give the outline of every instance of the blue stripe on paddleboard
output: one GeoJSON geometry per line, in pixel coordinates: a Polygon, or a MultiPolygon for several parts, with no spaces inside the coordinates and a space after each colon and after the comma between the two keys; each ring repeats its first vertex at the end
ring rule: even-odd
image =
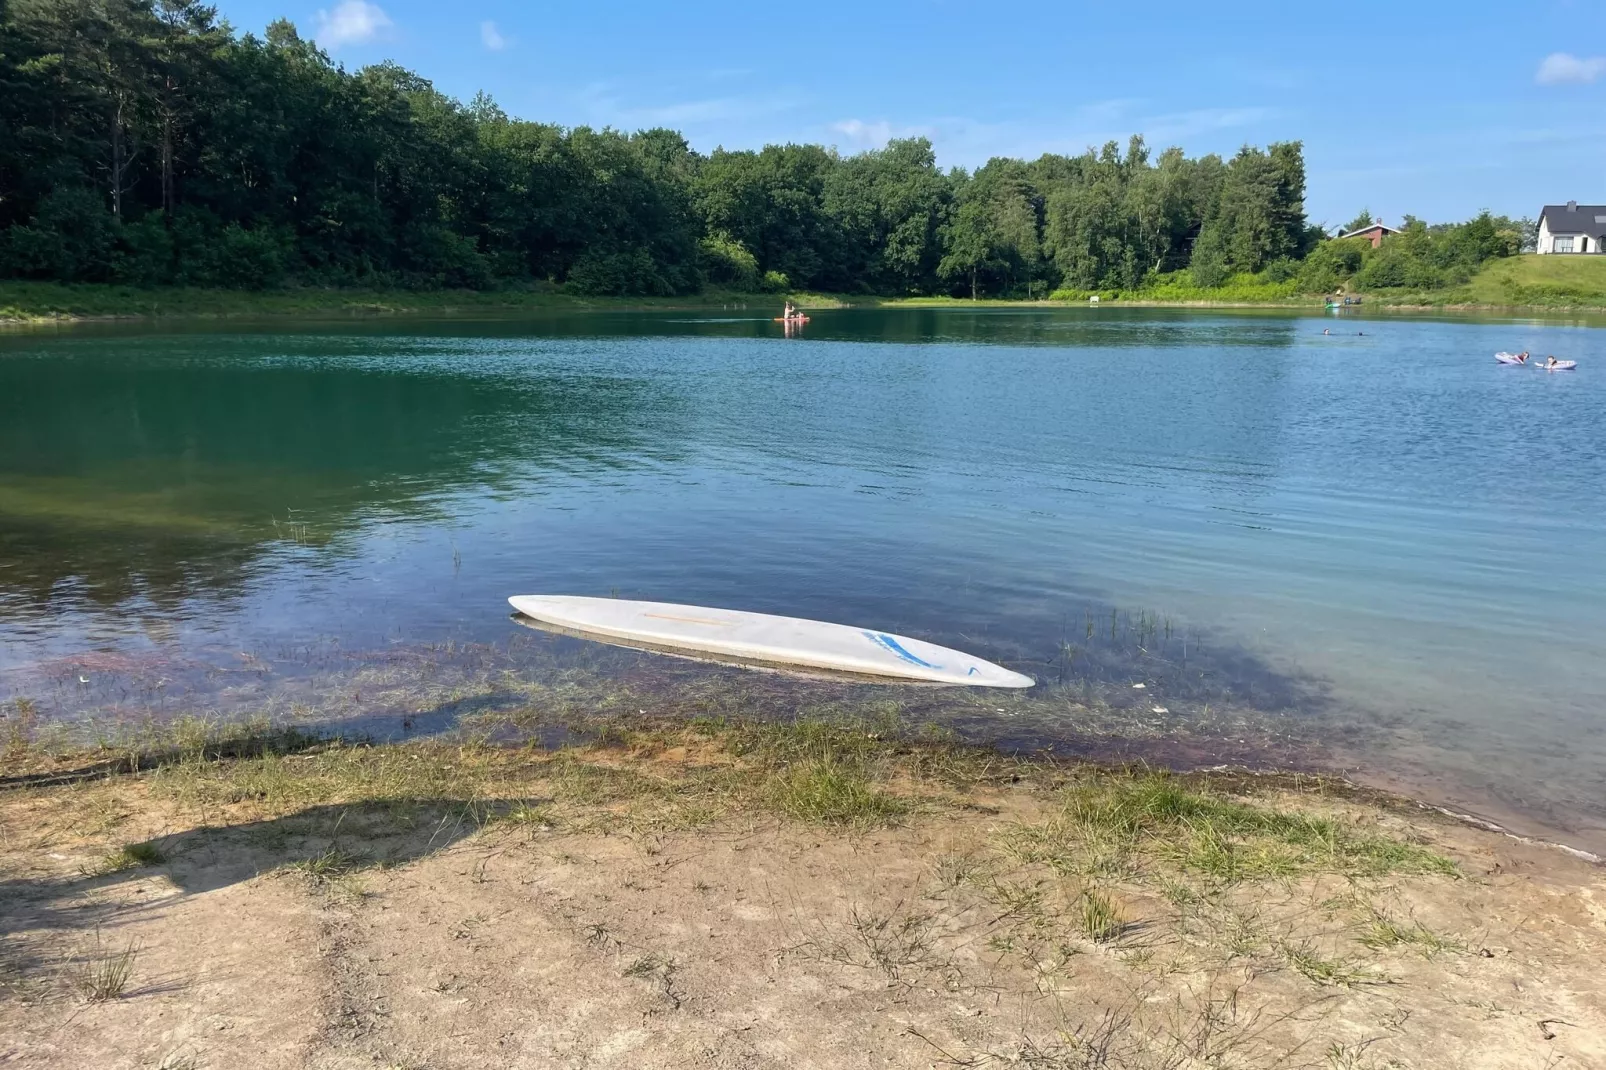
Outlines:
{"type": "Polygon", "coordinates": [[[941,666],[931,664],[910,653],[898,643],[895,638],[886,634],[866,631],[862,633],[874,642],[895,654],[904,660],[916,665],[940,671],[941,666]]]}

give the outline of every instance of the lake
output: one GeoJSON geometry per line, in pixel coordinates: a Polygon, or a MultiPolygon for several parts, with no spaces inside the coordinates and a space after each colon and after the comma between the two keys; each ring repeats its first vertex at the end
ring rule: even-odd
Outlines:
{"type": "MultiPolygon", "coordinates": [[[[516,319],[366,320],[176,327],[86,327],[0,336],[0,703],[27,699],[45,720],[88,729],[197,711],[226,717],[262,711],[381,733],[430,730],[522,699],[514,684],[555,688],[580,670],[683,689],[716,670],[534,633],[509,621],[507,594],[549,592],[647,597],[838,620],[960,645],[1042,679],[1027,696],[910,694],[910,705],[977,738],[1190,764],[1226,761],[1328,768],[1599,851],[1606,835],[1606,333],[1581,321],[1516,322],[1127,309],[822,311],[790,339],[764,310],[552,314],[516,319]],[[1501,348],[1579,359],[1572,374],[1496,365],[1501,348]]],[[[785,694],[799,704],[882,691],[797,682],[785,694]]]]}

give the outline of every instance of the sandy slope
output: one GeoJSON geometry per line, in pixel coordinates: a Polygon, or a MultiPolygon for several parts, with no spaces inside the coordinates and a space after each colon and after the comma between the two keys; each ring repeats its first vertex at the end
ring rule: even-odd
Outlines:
{"type": "Polygon", "coordinates": [[[0,929],[4,942],[0,1064],[39,1067],[409,1067],[1342,1067],[1525,1068],[1606,1067],[1606,874],[1587,863],[1490,833],[1390,814],[1363,815],[1394,833],[1423,837],[1458,862],[1462,874],[1352,880],[1331,875],[1213,885],[1098,878],[1123,918],[1118,932],[1093,940],[1079,920],[1089,878],[1024,861],[1001,848],[1011,832],[1051,816],[1054,800],[1037,790],[985,789],[961,806],[858,832],[736,816],[693,831],[584,830],[538,820],[477,826],[448,811],[319,806],[260,820],[201,823],[128,778],[118,784],[0,794],[0,929]],[[118,999],[88,1003],[73,983],[74,963],[136,944],[130,985],[118,999]],[[170,862],[91,877],[106,849],[135,835],[162,835],[170,862]],[[1378,917],[1434,938],[1374,947],[1378,917]],[[338,859],[358,846],[376,864],[350,871],[338,859]]]}

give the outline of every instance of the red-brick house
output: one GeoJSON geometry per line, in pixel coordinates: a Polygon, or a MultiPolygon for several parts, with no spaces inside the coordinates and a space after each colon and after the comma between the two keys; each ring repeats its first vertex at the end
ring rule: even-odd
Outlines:
{"type": "Polygon", "coordinates": [[[1368,240],[1373,248],[1377,248],[1385,236],[1400,233],[1399,229],[1389,227],[1377,221],[1369,226],[1338,234],[1339,238],[1364,238],[1368,240]]]}

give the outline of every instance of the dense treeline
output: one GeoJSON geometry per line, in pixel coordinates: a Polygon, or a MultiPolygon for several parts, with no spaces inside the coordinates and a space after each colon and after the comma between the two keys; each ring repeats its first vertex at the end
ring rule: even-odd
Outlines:
{"type": "Polygon", "coordinates": [[[1383,245],[1411,247],[1390,258],[1329,241],[1304,219],[1304,163],[1298,142],[1193,159],[1172,148],[1153,159],[1141,138],[1076,157],[994,160],[974,173],[939,171],[929,142],[913,138],[850,157],[813,144],[698,154],[676,132],[569,129],[511,118],[483,95],[464,105],[393,63],[346,71],[284,21],[242,36],[196,0],[0,0],[0,277],[257,288],[281,284],[491,288],[541,279],[587,294],[678,294],[709,284],[748,290],[806,289],[893,294],[1042,295],[1052,291],[1131,290],[1184,271],[1193,286],[1213,287],[1247,275],[1326,289],[1344,282],[1413,286],[1458,275],[1468,261],[1510,248],[1508,221],[1486,220],[1498,238],[1453,239],[1421,227],[1383,245]]]}

